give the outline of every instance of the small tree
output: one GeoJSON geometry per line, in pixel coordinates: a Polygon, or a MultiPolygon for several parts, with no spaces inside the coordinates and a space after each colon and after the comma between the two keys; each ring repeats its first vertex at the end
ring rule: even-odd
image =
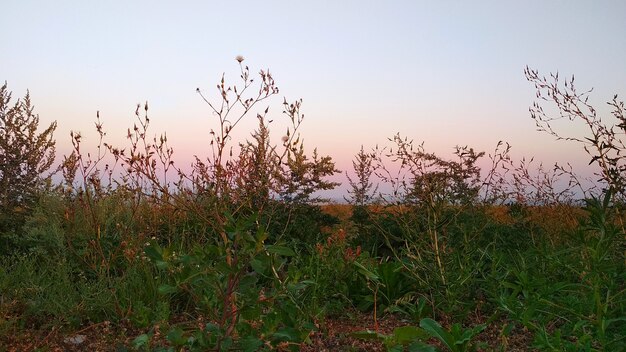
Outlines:
{"type": "Polygon", "coordinates": [[[362,145],[360,149],[352,162],[354,175],[352,178],[346,171],[346,175],[350,188],[348,191],[348,197],[343,197],[347,202],[352,205],[352,214],[350,219],[355,226],[359,238],[359,242],[364,244],[375,252],[384,242],[380,240],[380,237],[373,234],[370,228],[371,224],[368,204],[372,204],[379,187],[372,182],[372,176],[375,170],[372,164],[374,156],[370,153],[365,152],[362,145]]]}
{"type": "Polygon", "coordinates": [[[38,192],[49,180],[52,174],[46,174],[50,169],[55,159],[55,143],[53,135],[57,125],[54,121],[42,132],[38,132],[39,122],[39,117],[33,113],[34,109],[28,91],[23,99],[19,99],[11,106],[11,94],[8,90],[6,81],[0,89],[0,235],[18,231],[34,203],[38,192]]]}
{"type": "Polygon", "coordinates": [[[283,201],[290,204],[300,204],[326,201],[326,199],[314,195],[315,192],[334,189],[339,183],[325,180],[325,177],[330,176],[339,171],[335,169],[331,156],[319,156],[316,149],[314,149],[312,159],[308,158],[305,153],[303,143],[298,145],[294,145],[287,154],[287,159],[281,187],[280,195],[283,201]]]}
{"type": "Polygon", "coordinates": [[[351,190],[348,190],[349,198],[343,198],[347,201],[356,206],[363,207],[372,201],[378,189],[371,181],[371,178],[374,171],[374,168],[372,164],[373,159],[372,155],[364,152],[363,145],[358,153],[352,163],[355,175],[354,181],[346,172],[346,174],[351,190]]]}

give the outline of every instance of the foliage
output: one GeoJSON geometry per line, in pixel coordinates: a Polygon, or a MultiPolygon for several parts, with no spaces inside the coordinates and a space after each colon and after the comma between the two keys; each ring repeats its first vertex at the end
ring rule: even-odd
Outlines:
{"type": "MultiPolygon", "coordinates": [[[[365,152],[363,146],[353,161],[354,174],[349,175],[351,205],[320,205],[320,192],[338,185],[327,178],[337,172],[331,157],[307,154],[298,129],[303,120],[300,100],[282,105],[287,131],[279,143],[272,142],[278,119],[270,114],[269,103],[279,90],[267,69],[254,78],[239,57],[241,84],[229,86],[222,75],[216,101],[199,91],[212,116],[208,156],[197,156],[190,171],[176,165],[165,133],[151,138],[148,103],[138,105],[125,147],[110,145],[98,112],[96,116],[96,151],[87,151],[82,134],[71,132],[73,151],[62,161],[63,182],[56,187],[44,187],[52,149],[43,154],[37,179],[18,201],[28,201],[27,211],[8,217],[12,229],[3,228],[3,251],[0,256],[0,342],[25,328],[72,332],[94,324],[132,325],[132,349],[160,351],[193,350],[297,350],[311,341],[312,332],[323,333],[333,319],[354,308],[373,316],[375,329],[352,335],[381,342],[390,351],[435,351],[433,344],[454,351],[476,350],[486,338],[494,349],[492,328],[499,330],[503,350],[511,334],[522,334],[527,344],[541,350],[623,350],[625,345],[624,214],[621,180],[620,103],[613,101],[618,123],[607,128],[569,81],[564,91],[527,70],[527,77],[550,95],[564,114],[587,122],[593,135],[582,139],[608,188],[600,195],[566,167],[546,168],[530,159],[511,160],[509,145],[501,141],[489,156],[491,167],[483,173],[478,164],[485,153],[458,146],[452,159],[437,155],[396,134],[390,141],[393,146],[365,152]],[[252,113],[258,125],[244,141],[235,142],[233,130],[252,113]],[[391,313],[411,325],[383,331],[378,321],[391,313]],[[584,195],[586,200],[575,201],[575,195],[584,195]]],[[[5,84],[3,114],[28,124],[31,138],[42,137],[40,148],[51,148],[54,125],[39,135],[28,97],[9,109],[5,84]]],[[[531,111],[538,124],[552,122],[537,106],[531,111]]],[[[16,208],[3,208],[8,215],[16,208]]]]}
{"type": "Polygon", "coordinates": [[[413,352],[433,352],[437,350],[434,347],[423,342],[429,338],[428,334],[425,330],[412,326],[403,326],[393,330],[392,334],[387,335],[372,331],[365,331],[353,333],[352,336],[363,339],[368,339],[382,341],[389,352],[400,352],[404,351],[413,352]]]}
{"type": "Polygon", "coordinates": [[[450,330],[445,330],[435,321],[429,318],[425,318],[420,321],[420,328],[413,326],[405,326],[394,329],[392,335],[387,335],[371,331],[358,332],[353,334],[353,336],[365,339],[373,339],[383,341],[388,351],[399,352],[403,351],[416,352],[436,351],[435,347],[426,343],[429,338],[435,338],[442,342],[451,352],[475,351],[478,345],[471,342],[474,337],[487,327],[483,324],[470,329],[463,329],[460,324],[454,324],[450,330]]]}
{"type": "Polygon", "coordinates": [[[401,263],[417,287],[429,292],[431,303],[435,301],[433,295],[442,292],[446,295],[448,301],[453,301],[455,293],[451,288],[456,285],[461,285],[473,270],[472,266],[462,268],[463,272],[458,274],[459,256],[449,234],[457,217],[466,209],[477,203],[480,189],[480,169],[475,164],[483,154],[467,147],[458,147],[454,150],[458,160],[447,160],[426,151],[423,145],[414,147],[413,142],[396,134],[391,141],[396,145],[392,148],[374,151],[375,169],[376,175],[384,182],[388,183],[392,190],[390,195],[381,195],[389,207],[388,215],[378,218],[395,224],[391,227],[385,222],[374,223],[385,238],[386,245],[392,252],[397,261],[401,263]],[[386,161],[396,165],[397,172],[393,173],[386,161]]]}
{"type": "Polygon", "coordinates": [[[363,286],[363,282],[358,275],[353,264],[360,259],[362,253],[361,247],[351,247],[345,230],[341,229],[333,232],[325,239],[313,245],[309,245],[294,258],[290,265],[289,276],[301,280],[311,282],[307,290],[303,291],[302,304],[307,307],[311,315],[319,319],[323,319],[325,315],[331,315],[343,312],[346,303],[360,308],[364,303],[369,306],[372,302],[366,302],[368,290],[363,286]]]}
{"type": "Polygon", "coordinates": [[[445,330],[435,321],[429,318],[421,319],[420,327],[439,340],[452,352],[471,351],[475,351],[477,346],[470,341],[479,333],[486,328],[486,325],[479,325],[470,329],[463,329],[460,324],[456,323],[449,330],[445,330]]]}
{"type": "Polygon", "coordinates": [[[56,122],[51,123],[47,128],[39,133],[39,116],[35,115],[29,92],[27,92],[23,99],[19,99],[11,106],[11,95],[5,82],[0,88],[0,253],[5,253],[12,245],[7,239],[8,234],[21,235],[21,228],[27,216],[31,213],[37,197],[50,180],[49,171],[55,159],[55,142],[53,138],[53,134],[56,128],[56,122]]]}
{"type": "Polygon", "coordinates": [[[254,350],[266,344],[299,343],[305,339],[312,328],[302,313],[302,306],[295,298],[309,283],[305,281],[299,282],[283,278],[287,258],[296,255],[289,247],[265,244],[268,234],[262,229],[254,230],[255,217],[236,220],[231,217],[226,229],[230,244],[226,247],[215,245],[197,246],[188,254],[177,253],[168,248],[162,248],[154,242],[146,248],[146,254],[160,270],[164,271],[169,280],[158,288],[160,293],[169,296],[179,307],[172,307],[178,311],[189,305],[197,308],[210,321],[202,329],[185,332],[178,326],[169,332],[168,339],[175,345],[184,345],[196,350],[216,349],[225,350],[237,346],[247,351],[252,344],[254,350]],[[232,340],[239,335],[240,341],[232,340]]]}

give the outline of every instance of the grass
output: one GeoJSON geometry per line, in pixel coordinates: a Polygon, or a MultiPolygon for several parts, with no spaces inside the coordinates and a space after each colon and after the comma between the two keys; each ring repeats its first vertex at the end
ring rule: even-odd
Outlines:
{"type": "MultiPolygon", "coordinates": [[[[617,230],[616,223],[599,200],[569,213],[577,218],[579,225],[560,229],[550,223],[562,221],[560,212],[548,212],[549,208],[533,207],[519,215],[516,209],[485,207],[459,217],[458,222],[447,225],[446,249],[443,259],[446,282],[441,281],[440,272],[427,242],[397,248],[393,257],[381,258],[359,248],[360,234],[347,232],[339,228],[356,229],[349,219],[330,227],[331,236],[315,245],[305,245],[296,255],[285,247],[265,247],[271,255],[257,254],[240,270],[251,271],[256,279],[239,283],[234,303],[243,311],[236,326],[238,336],[246,332],[252,336],[271,336],[266,342],[275,346],[306,342],[307,331],[315,330],[313,323],[322,323],[348,309],[360,309],[381,319],[388,314],[400,315],[410,325],[430,316],[449,328],[453,321],[468,327],[477,324],[519,324],[533,335],[533,345],[540,349],[613,349],[624,347],[624,287],[623,234],[617,230]],[[361,267],[373,273],[368,277],[359,273],[361,267]],[[270,325],[260,328],[258,318],[270,325]],[[541,218],[533,215],[543,209],[541,218]],[[268,301],[258,301],[260,294],[268,301]],[[475,211],[482,212],[477,221],[475,211]]],[[[128,323],[139,331],[160,324],[183,327],[181,340],[161,342],[183,346],[195,334],[218,336],[228,331],[202,329],[197,332],[189,324],[196,319],[208,319],[217,325],[223,303],[207,300],[230,282],[220,272],[222,265],[218,250],[194,249],[174,241],[161,248],[163,262],[155,261],[137,250],[139,258],[124,258],[108,270],[90,268],[74,255],[55,251],[49,254],[36,244],[32,251],[3,257],[0,278],[2,321],[0,329],[5,337],[23,329],[48,330],[53,327],[69,333],[91,324],[108,321],[119,327],[128,323]],[[181,274],[199,277],[193,284],[181,274]]],[[[202,349],[218,342],[207,340],[202,349]]],[[[234,347],[238,341],[226,342],[234,347]]],[[[412,234],[406,238],[420,239],[412,234]]],[[[336,205],[329,212],[336,212],[336,205]]]]}

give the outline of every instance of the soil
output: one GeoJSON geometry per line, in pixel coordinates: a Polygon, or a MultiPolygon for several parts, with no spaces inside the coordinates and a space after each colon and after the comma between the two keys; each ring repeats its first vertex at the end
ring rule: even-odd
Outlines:
{"type": "MultiPolygon", "coordinates": [[[[58,352],[75,351],[79,352],[106,351],[132,351],[131,345],[133,340],[141,334],[146,333],[148,329],[138,329],[124,323],[113,325],[107,321],[82,327],[74,331],[62,331],[55,327],[45,330],[28,328],[10,332],[4,331],[0,334],[0,352],[24,352],[37,351],[58,352]]],[[[368,330],[390,335],[395,327],[411,325],[411,323],[396,316],[390,315],[379,317],[375,323],[372,315],[359,312],[348,312],[345,316],[332,318],[328,318],[319,324],[320,328],[310,336],[311,343],[301,345],[299,349],[306,352],[321,351],[344,351],[348,352],[365,351],[386,351],[382,342],[360,339],[350,335],[355,332],[368,330]]],[[[494,322],[473,340],[485,344],[479,351],[529,351],[532,340],[532,334],[527,330],[517,327],[512,330],[508,337],[504,337],[501,331],[506,322],[494,322]]],[[[152,341],[162,345],[166,344],[165,335],[167,331],[155,325],[152,329],[155,333],[152,341]]],[[[447,350],[436,340],[427,341],[444,351],[447,350]]]]}

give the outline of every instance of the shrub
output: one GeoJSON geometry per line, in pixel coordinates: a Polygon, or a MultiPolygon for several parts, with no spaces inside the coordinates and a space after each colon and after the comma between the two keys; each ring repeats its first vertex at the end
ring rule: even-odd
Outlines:
{"type": "Polygon", "coordinates": [[[38,132],[39,124],[39,117],[34,114],[34,107],[31,102],[30,95],[27,91],[23,99],[19,99],[11,106],[11,96],[6,83],[0,87],[0,253],[5,253],[11,242],[7,238],[8,233],[19,233],[27,215],[31,212],[38,193],[49,180],[51,175],[44,175],[51,167],[54,161],[55,143],[53,139],[53,134],[56,128],[56,122],[51,123],[43,132],[38,132]]]}

